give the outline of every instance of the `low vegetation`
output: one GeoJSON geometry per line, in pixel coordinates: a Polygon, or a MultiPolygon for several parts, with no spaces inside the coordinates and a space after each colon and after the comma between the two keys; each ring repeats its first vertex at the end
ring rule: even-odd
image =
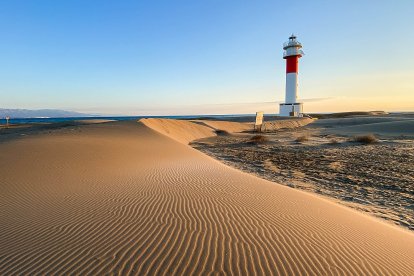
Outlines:
{"type": "Polygon", "coordinates": [[[299,143],[305,142],[309,140],[309,137],[305,135],[297,137],[295,141],[299,143]]]}
{"type": "Polygon", "coordinates": [[[362,135],[353,137],[353,141],[356,142],[366,144],[378,143],[378,139],[372,134],[368,134],[366,135],[362,135]]]}
{"type": "Polygon", "coordinates": [[[251,137],[249,141],[256,144],[268,142],[269,140],[266,136],[262,135],[258,134],[260,135],[255,135],[251,137]]]}
{"type": "Polygon", "coordinates": [[[334,145],[341,143],[337,140],[338,139],[333,138],[331,140],[330,138],[329,144],[334,145]]]}

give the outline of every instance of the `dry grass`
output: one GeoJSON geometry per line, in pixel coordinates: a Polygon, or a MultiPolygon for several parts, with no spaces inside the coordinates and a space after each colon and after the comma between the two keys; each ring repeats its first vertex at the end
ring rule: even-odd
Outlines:
{"type": "Polygon", "coordinates": [[[299,143],[305,142],[309,140],[309,137],[305,135],[297,137],[295,141],[299,143]]]}
{"type": "Polygon", "coordinates": [[[333,138],[331,140],[330,138],[329,144],[334,145],[341,143],[337,140],[338,139],[333,138]]]}
{"type": "Polygon", "coordinates": [[[362,135],[353,137],[352,141],[360,143],[367,144],[377,143],[378,141],[378,139],[372,134],[368,134],[366,135],[362,135]]]}
{"type": "Polygon", "coordinates": [[[262,135],[253,135],[255,136],[251,137],[249,141],[252,143],[256,143],[256,144],[268,142],[269,140],[266,136],[262,135]]]}

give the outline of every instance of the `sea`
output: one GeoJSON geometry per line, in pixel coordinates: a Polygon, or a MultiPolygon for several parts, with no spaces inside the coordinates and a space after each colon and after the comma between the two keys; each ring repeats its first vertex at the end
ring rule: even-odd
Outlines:
{"type": "MultiPolygon", "coordinates": [[[[198,115],[176,116],[98,116],[76,117],[63,117],[53,118],[49,117],[31,118],[10,118],[9,121],[10,124],[17,124],[40,123],[55,123],[73,121],[98,119],[101,120],[129,121],[136,120],[134,121],[144,118],[157,118],[180,119],[213,119],[222,120],[227,118],[240,117],[251,117],[255,115],[249,114],[233,114],[231,115],[198,115]]],[[[3,118],[0,119],[0,124],[5,124],[6,120],[3,118]]]]}

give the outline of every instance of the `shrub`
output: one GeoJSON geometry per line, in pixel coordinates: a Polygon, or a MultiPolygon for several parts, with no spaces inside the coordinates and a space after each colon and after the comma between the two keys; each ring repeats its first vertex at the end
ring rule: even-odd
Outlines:
{"type": "Polygon", "coordinates": [[[329,144],[334,145],[335,145],[340,143],[337,139],[333,138],[331,139],[330,140],[329,144]]]}
{"type": "Polygon", "coordinates": [[[368,144],[377,143],[378,141],[378,139],[372,134],[366,134],[368,135],[355,136],[353,139],[354,142],[360,142],[358,143],[368,144]]]}
{"type": "Polygon", "coordinates": [[[264,143],[268,141],[268,138],[266,136],[262,135],[254,135],[254,136],[250,138],[250,142],[255,143],[264,143]]]}
{"type": "Polygon", "coordinates": [[[295,141],[300,143],[303,142],[310,140],[309,139],[309,137],[304,135],[302,136],[297,137],[295,141]]]}

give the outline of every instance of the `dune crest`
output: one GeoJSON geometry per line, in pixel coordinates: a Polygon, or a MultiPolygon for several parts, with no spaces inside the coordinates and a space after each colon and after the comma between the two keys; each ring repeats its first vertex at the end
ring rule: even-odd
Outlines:
{"type": "MultiPolygon", "coordinates": [[[[254,128],[254,123],[246,123],[226,121],[200,120],[180,120],[156,118],[140,119],[139,121],[148,127],[181,143],[187,144],[194,140],[209,137],[216,136],[216,131],[221,130],[230,133],[234,133],[248,131],[252,131],[254,128]]],[[[314,121],[309,118],[296,118],[294,119],[289,119],[265,122],[263,130],[270,131],[286,128],[295,128],[307,125],[314,121]]]]}
{"type": "MultiPolygon", "coordinates": [[[[299,275],[303,274],[322,275],[410,275],[414,269],[414,235],[410,233],[313,195],[260,179],[231,168],[183,144],[192,137],[187,133],[175,141],[147,127],[143,123],[125,122],[82,125],[76,133],[66,130],[0,143],[0,205],[0,275],[126,274],[195,275],[215,273],[241,275],[299,275]]],[[[180,133],[180,129],[195,127],[178,121],[175,129],[158,126],[166,133],[180,133]]],[[[195,137],[214,133],[209,127],[197,126],[195,137]]]]}
{"type": "Polygon", "coordinates": [[[164,119],[158,118],[139,119],[139,121],[148,127],[158,132],[171,138],[184,144],[187,144],[192,141],[198,139],[214,136],[216,135],[214,129],[208,126],[202,124],[198,124],[191,121],[183,120],[164,119]]]}

